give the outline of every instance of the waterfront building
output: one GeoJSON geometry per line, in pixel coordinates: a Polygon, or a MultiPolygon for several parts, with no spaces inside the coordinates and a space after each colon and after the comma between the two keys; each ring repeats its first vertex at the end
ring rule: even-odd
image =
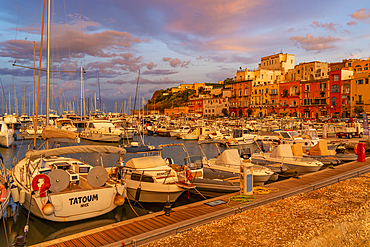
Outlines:
{"type": "Polygon", "coordinates": [[[299,110],[301,105],[300,98],[300,81],[288,81],[286,82],[282,82],[279,84],[280,100],[280,105],[279,114],[280,116],[301,117],[301,115],[299,110]]]}
{"type": "Polygon", "coordinates": [[[370,92],[370,86],[369,82],[370,78],[370,59],[366,59],[368,60],[354,61],[351,64],[354,74],[351,83],[351,90],[350,94],[351,102],[351,112],[358,114],[363,111],[370,113],[370,94],[365,92],[370,92]]]}
{"type": "Polygon", "coordinates": [[[188,106],[189,108],[189,114],[192,115],[198,115],[203,116],[203,98],[198,96],[196,97],[189,98],[188,106]]]}
{"type": "Polygon", "coordinates": [[[353,75],[353,71],[349,70],[345,67],[339,70],[334,70],[329,72],[330,83],[329,94],[329,102],[330,107],[328,107],[329,111],[329,116],[334,117],[349,118],[351,115],[351,102],[350,97],[351,79],[353,75]]]}
{"type": "Polygon", "coordinates": [[[164,112],[165,116],[174,117],[184,116],[188,115],[189,111],[189,107],[187,106],[180,106],[182,107],[168,108],[164,109],[164,112]]]}

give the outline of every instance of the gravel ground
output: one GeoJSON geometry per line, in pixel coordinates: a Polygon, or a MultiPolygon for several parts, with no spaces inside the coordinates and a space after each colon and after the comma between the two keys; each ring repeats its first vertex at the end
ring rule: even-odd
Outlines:
{"type": "Polygon", "coordinates": [[[292,247],[315,246],[370,246],[370,207],[368,203],[370,196],[370,173],[362,176],[337,183],[315,191],[304,193],[266,205],[198,227],[186,232],[182,233],[145,245],[149,247],[180,246],[284,246],[292,247]]]}

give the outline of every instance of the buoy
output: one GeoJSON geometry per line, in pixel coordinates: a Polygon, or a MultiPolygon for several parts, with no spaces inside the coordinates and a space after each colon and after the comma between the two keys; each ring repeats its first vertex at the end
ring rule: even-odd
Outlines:
{"type": "Polygon", "coordinates": [[[26,191],[22,189],[20,192],[19,199],[19,203],[22,204],[26,201],[25,200],[26,191]]]}
{"type": "Polygon", "coordinates": [[[17,187],[15,186],[14,185],[11,189],[11,193],[13,200],[13,202],[17,203],[18,201],[19,203],[19,192],[17,187]]]}
{"type": "Polygon", "coordinates": [[[138,188],[137,188],[135,196],[135,201],[139,201],[141,192],[141,187],[140,187],[138,188]]]}
{"type": "Polygon", "coordinates": [[[47,205],[46,203],[42,209],[44,214],[47,215],[52,215],[50,214],[54,213],[55,208],[54,207],[52,203],[48,202],[47,205]]]}
{"type": "Polygon", "coordinates": [[[118,206],[122,206],[124,204],[125,200],[125,199],[122,195],[118,194],[117,194],[114,199],[114,204],[118,206]]]}

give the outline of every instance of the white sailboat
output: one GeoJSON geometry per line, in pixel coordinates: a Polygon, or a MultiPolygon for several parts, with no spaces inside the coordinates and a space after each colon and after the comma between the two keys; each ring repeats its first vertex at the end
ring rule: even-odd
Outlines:
{"type": "Polygon", "coordinates": [[[4,165],[2,156],[0,155],[0,163],[1,168],[0,173],[0,220],[3,216],[4,212],[5,212],[10,199],[11,194],[11,190],[7,180],[8,171],[6,169],[4,165]]]}
{"type": "Polygon", "coordinates": [[[12,145],[15,139],[14,138],[14,131],[13,129],[9,129],[7,125],[4,121],[0,121],[0,146],[8,148],[9,147],[12,145]]]}
{"type": "MultiPolygon", "coordinates": [[[[49,90],[50,81],[49,77],[50,73],[50,48],[49,44],[50,28],[50,0],[48,2],[48,29],[46,97],[46,126],[42,134],[43,138],[46,139],[44,150],[30,150],[26,152],[26,156],[13,166],[12,173],[15,184],[19,192],[19,203],[33,214],[41,218],[52,221],[60,222],[80,220],[98,216],[111,211],[118,205],[123,205],[126,191],[124,182],[117,183],[109,179],[108,174],[102,162],[102,155],[108,153],[113,154],[117,154],[121,157],[126,153],[125,149],[117,147],[105,146],[93,146],[89,145],[81,146],[74,146],[49,149],[49,140],[53,139],[58,142],[65,138],[74,140],[78,138],[78,133],[51,127],[49,126],[49,113],[50,109],[49,90]],[[66,155],[77,154],[81,153],[96,153],[100,155],[100,162],[96,167],[75,158],[65,157],[66,155]]],[[[36,120],[38,113],[38,107],[36,103],[36,120]]]]}
{"type": "Polygon", "coordinates": [[[74,158],[64,157],[66,155],[82,153],[94,153],[101,154],[105,153],[118,154],[122,156],[126,153],[125,149],[116,147],[107,146],[103,146],[83,145],[85,146],[75,146],[36,151],[32,150],[26,153],[26,157],[19,161],[13,168],[13,178],[20,194],[20,203],[26,210],[30,210],[32,214],[44,219],[58,222],[75,221],[95,217],[110,212],[119,205],[122,205],[126,196],[125,183],[117,183],[108,179],[108,174],[105,168],[101,166],[92,166],[84,162],[74,158]]]}

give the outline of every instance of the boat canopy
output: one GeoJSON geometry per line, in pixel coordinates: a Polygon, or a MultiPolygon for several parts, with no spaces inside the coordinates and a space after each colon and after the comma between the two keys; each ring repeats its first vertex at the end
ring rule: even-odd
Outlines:
{"type": "Polygon", "coordinates": [[[123,148],[111,146],[89,145],[83,145],[79,146],[73,146],[57,148],[44,150],[31,150],[26,153],[25,157],[30,160],[33,161],[37,159],[37,158],[64,155],[74,154],[81,153],[99,153],[118,154],[122,156],[126,154],[126,150],[123,148]]]}
{"type": "Polygon", "coordinates": [[[301,157],[303,157],[303,148],[301,144],[302,143],[295,143],[297,144],[293,144],[291,147],[292,151],[294,156],[301,157]]]}
{"type": "Polygon", "coordinates": [[[280,144],[274,149],[270,155],[270,157],[276,158],[287,157],[293,157],[293,153],[290,144],[280,144]]]}
{"type": "Polygon", "coordinates": [[[216,165],[220,164],[225,165],[240,165],[241,163],[241,161],[239,153],[237,149],[225,149],[221,154],[216,160],[215,163],[216,165]]]}
{"type": "Polygon", "coordinates": [[[79,134],[79,133],[61,129],[50,126],[46,126],[42,132],[41,136],[45,139],[62,138],[73,139],[73,140],[78,138],[79,134]]]}
{"type": "MultiPolygon", "coordinates": [[[[138,169],[153,168],[167,166],[167,165],[161,156],[147,156],[145,157],[133,158],[126,162],[126,166],[127,168],[138,169]]],[[[168,169],[171,169],[169,166],[168,169]]]]}
{"type": "Polygon", "coordinates": [[[335,150],[328,150],[327,140],[320,140],[316,145],[309,149],[309,151],[308,151],[310,155],[335,155],[335,150]],[[331,152],[332,151],[334,152],[331,152]]]}

